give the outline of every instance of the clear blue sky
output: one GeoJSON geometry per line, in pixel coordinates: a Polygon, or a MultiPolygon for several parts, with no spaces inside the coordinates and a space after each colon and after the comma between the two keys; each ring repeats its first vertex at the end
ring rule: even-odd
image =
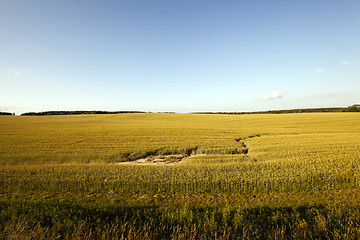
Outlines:
{"type": "Polygon", "coordinates": [[[183,1],[111,0],[106,1],[74,0],[51,1],[47,0],[2,0],[0,7],[0,111],[20,112],[55,110],[130,110],[187,112],[196,111],[247,111],[317,107],[346,106],[360,102],[360,0],[317,0],[291,1],[287,0],[231,1],[209,1],[187,0],[183,1]]]}

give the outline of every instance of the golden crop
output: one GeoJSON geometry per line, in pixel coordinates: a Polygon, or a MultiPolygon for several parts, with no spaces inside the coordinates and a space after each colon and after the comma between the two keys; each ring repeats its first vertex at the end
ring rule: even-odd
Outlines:
{"type": "Polygon", "coordinates": [[[280,160],[293,161],[317,161],[326,155],[338,158],[359,156],[358,147],[360,143],[360,119],[357,113],[325,113],[303,114],[261,115],[205,115],[183,114],[162,114],[146,113],[140,114],[62,116],[20,117],[6,116],[0,116],[0,164],[5,165],[12,164],[69,163],[110,162],[114,163],[133,159],[144,154],[169,153],[183,150],[196,148],[203,152],[225,154],[242,146],[234,139],[243,138],[249,150],[249,155],[253,158],[260,161],[280,160]],[[260,137],[248,138],[259,134],[260,137]]]}
{"type": "MultiPolygon", "coordinates": [[[[191,230],[188,236],[199,237],[191,231],[206,225],[201,234],[214,238],[213,233],[217,231],[232,231],[229,236],[250,236],[261,239],[272,234],[296,238],[297,234],[304,232],[315,238],[327,238],[328,231],[344,238],[360,236],[355,227],[360,221],[357,208],[352,210],[355,215],[347,215],[344,209],[358,205],[360,178],[360,118],[358,113],[320,113],[244,115],[222,115],[138,113],[134,114],[58,116],[0,116],[0,194],[6,197],[0,203],[0,209],[15,209],[3,211],[0,216],[0,229],[18,229],[17,225],[10,225],[1,219],[13,219],[11,224],[19,222],[15,216],[11,215],[13,211],[26,212],[23,219],[35,219],[27,208],[40,210],[49,205],[48,201],[54,201],[55,206],[62,204],[73,204],[66,216],[70,216],[77,208],[79,220],[88,215],[81,213],[79,209],[92,209],[109,214],[117,207],[118,214],[130,214],[133,218],[124,220],[116,229],[127,224],[145,221],[141,231],[158,237],[169,232],[176,233],[176,228],[164,231],[158,224],[168,221],[171,226],[180,226],[191,230]],[[177,164],[121,164],[125,162],[147,157],[180,154],[185,157],[177,164]],[[272,227],[265,233],[251,218],[244,220],[249,215],[255,218],[263,216],[262,223],[272,227]],[[241,228],[259,228],[257,234],[241,228]],[[306,216],[302,217],[304,206],[310,206],[306,216]],[[300,207],[293,214],[287,207],[300,207]],[[335,206],[344,206],[339,210],[329,210],[335,206]],[[262,216],[254,207],[259,207],[264,212],[262,216]],[[155,212],[147,207],[161,207],[155,212]],[[133,209],[134,204],[142,207],[133,209]],[[279,234],[279,227],[285,231],[279,234]]],[[[52,223],[60,229],[64,228],[64,223],[52,223]]],[[[103,231],[102,227],[83,231],[103,231]]],[[[57,206],[52,215],[55,219],[58,214],[57,206]]],[[[86,224],[94,224],[87,217],[86,224]]],[[[64,237],[58,230],[52,230],[64,237]]]]}
{"type": "Polygon", "coordinates": [[[180,185],[195,182],[197,187],[193,191],[203,191],[203,188],[210,189],[217,184],[225,191],[235,191],[239,189],[270,188],[279,189],[278,181],[293,188],[300,188],[301,182],[318,181],[326,185],[343,178],[352,183],[358,184],[359,175],[356,170],[359,169],[360,145],[360,119],[356,113],[332,113],[265,115],[204,115],[182,114],[139,114],[26,117],[1,116],[1,136],[0,161],[2,165],[81,163],[115,163],[134,160],[145,156],[192,152],[192,156],[185,158],[178,164],[157,166],[117,165],[101,166],[105,169],[121,172],[121,176],[115,176],[114,184],[122,181],[137,186],[130,189],[143,189],[142,184],[158,185],[176,192],[180,185]],[[241,152],[242,144],[248,149],[248,155],[241,152]]]}

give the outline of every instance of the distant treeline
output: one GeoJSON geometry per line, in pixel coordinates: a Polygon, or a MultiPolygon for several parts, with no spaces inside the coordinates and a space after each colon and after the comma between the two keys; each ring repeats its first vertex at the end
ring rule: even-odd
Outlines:
{"type": "Polygon", "coordinates": [[[0,112],[0,115],[13,115],[13,113],[5,112],[0,112]]]}
{"type": "Polygon", "coordinates": [[[296,113],[306,113],[327,112],[360,112],[360,105],[353,105],[346,108],[337,107],[331,108],[318,108],[300,109],[280,110],[259,111],[255,112],[194,112],[194,114],[232,114],[236,115],[247,114],[275,114],[296,113]]]}
{"type": "Polygon", "coordinates": [[[144,113],[146,112],[138,111],[46,111],[44,112],[29,112],[21,114],[21,116],[37,116],[56,115],[72,115],[91,114],[114,114],[133,113],[144,113]]]}
{"type": "MultiPolygon", "coordinates": [[[[253,112],[193,112],[193,114],[232,114],[236,115],[247,114],[274,114],[297,113],[305,113],[328,112],[360,112],[360,104],[357,104],[347,107],[319,108],[300,109],[280,110],[259,111],[253,112]]],[[[143,111],[46,111],[44,112],[29,112],[21,114],[21,116],[35,116],[58,115],[71,115],[92,114],[112,114],[135,113],[147,113],[143,111]]],[[[0,115],[13,115],[12,113],[4,112],[0,112],[0,115]]],[[[173,112],[162,112],[165,113],[175,113],[173,112]]]]}

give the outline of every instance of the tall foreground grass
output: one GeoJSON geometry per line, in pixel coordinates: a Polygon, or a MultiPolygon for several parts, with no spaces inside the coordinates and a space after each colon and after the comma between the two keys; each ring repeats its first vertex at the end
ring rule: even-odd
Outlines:
{"type": "Polygon", "coordinates": [[[358,239],[360,234],[359,204],[360,194],[360,115],[356,113],[319,113],[315,114],[260,115],[229,116],[225,115],[153,114],[21,117],[11,116],[0,116],[0,238],[9,239],[223,239],[358,239]],[[123,165],[119,163],[147,156],[178,153],[190,155],[177,164],[167,165],[123,165]]]}
{"type": "MultiPolygon", "coordinates": [[[[284,207],[254,206],[249,208],[235,207],[225,203],[215,205],[203,205],[188,203],[182,204],[177,202],[173,203],[166,202],[161,204],[131,204],[117,203],[112,200],[98,197],[86,198],[77,196],[77,197],[48,198],[40,200],[24,199],[18,199],[10,201],[1,200],[1,207],[6,208],[6,213],[2,213],[1,218],[3,225],[0,237],[7,239],[145,239],[358,239],[360,235],[359,224],[359,218],[360,210],[358,206],[327,206],[321,205],[284,207]]],[[[253,203],[261,205],[261,202],[253,203]]]]}

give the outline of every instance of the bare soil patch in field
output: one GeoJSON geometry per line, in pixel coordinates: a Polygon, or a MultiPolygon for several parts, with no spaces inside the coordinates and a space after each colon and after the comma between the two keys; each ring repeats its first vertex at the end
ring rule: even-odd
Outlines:
{"type": "Polygon", "coordinates": [[[138,159],[134,161],[123,162],[117,163],[115,164],[126,165],[132,165],[136,164],[143,165],[163,165],[167,164],[167,165],[171,164],[175,164],[180,162],[183,159],[190,156],[191,155],[183,154],[176,154],[178,155],[173,155],[157,156],[153,156],[145,158],[138,159]]]}

